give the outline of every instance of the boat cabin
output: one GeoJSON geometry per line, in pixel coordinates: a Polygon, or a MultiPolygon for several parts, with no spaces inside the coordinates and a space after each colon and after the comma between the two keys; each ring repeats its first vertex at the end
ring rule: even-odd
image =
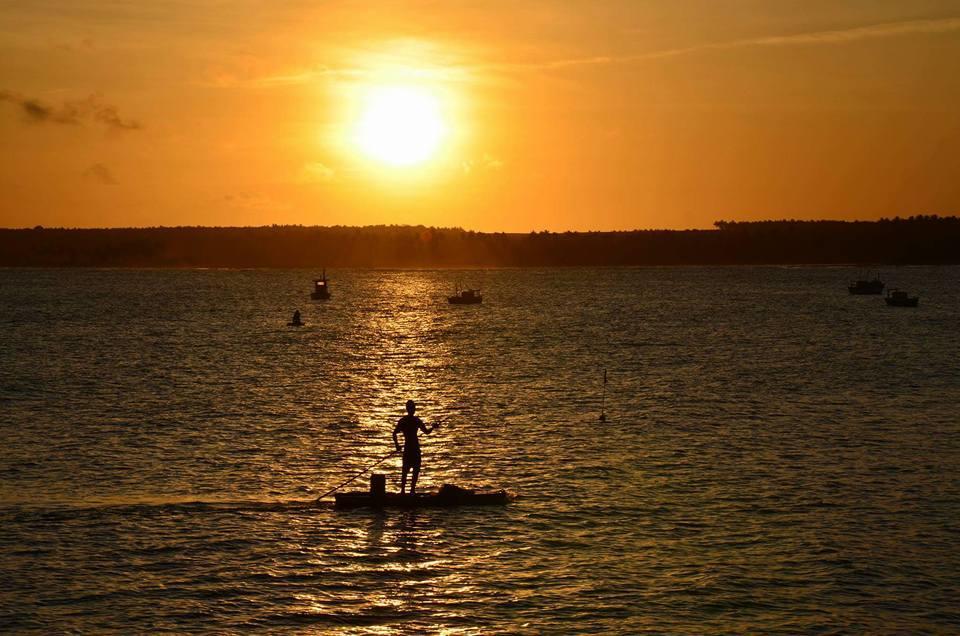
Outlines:
{"type": "Polygon", "coordinates": [[[881,279],[878,276],[871,280],[867,279],[861,279],[854,282],[849,285],[848,288],[850,294],[861,295],[877,295],[883,292],[885,285],[881,279]]]}
{"type": "Polygon", "coordinates": [[[320,279],[314,279],[314,289],[311,294],[311,298],[317,300],[315,299],[325,300],[330,298],[331,296],[329,289],[328,281],[325,274],[325,269],[320,279]]]}
{"type": "Polygon", "coordinates": [[[889,291],[885,299],[887,306],[912,307],[917,307],[918,305],[919,297],[910,297],[906,291],[893,289],[889,291]]]}

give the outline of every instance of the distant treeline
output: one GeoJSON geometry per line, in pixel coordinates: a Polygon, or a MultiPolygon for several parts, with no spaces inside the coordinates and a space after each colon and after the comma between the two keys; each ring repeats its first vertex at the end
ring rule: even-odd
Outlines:
{"type": "Polygon", "coordinates": [[[194,227],[109,229],[0,229],[0,266],[113,267],[421,267],[635,265],[826,264],[840,263],[927,264],[960,264],[960,218],[931,215],[866,222],[810,221],[716,222],[713,230],[589,232],[481,233],[459,229],[416,226],[325,227],[279,226],[247,228],[194,227]]]}

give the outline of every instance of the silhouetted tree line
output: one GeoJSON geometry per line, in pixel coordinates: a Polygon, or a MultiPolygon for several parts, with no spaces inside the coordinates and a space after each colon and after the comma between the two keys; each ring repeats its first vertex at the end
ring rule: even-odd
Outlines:
{"type": "Polygon", "coordinates": [[[811,221],[786,220],[753,222],[717,221],[713,230],[589,232],[482,233],[453,228],[414,226],[325,227],[279,226],[248,228],[195,227],[110,229],[0,229],[0,266],[175,267],[408,267],[638,265],[825,264],[837,263],[960,264],[960,218],[922,215],[869,222],[811,221]]]}

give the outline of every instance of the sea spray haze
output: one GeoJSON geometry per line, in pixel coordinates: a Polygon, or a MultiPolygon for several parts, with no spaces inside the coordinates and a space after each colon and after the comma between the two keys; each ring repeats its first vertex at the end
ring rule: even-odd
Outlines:
{"type": "MultiPolygon", "coordinates": [[[[0,627],[32,633],[269,630],[332,633],[540,633],[951,632],[960,629],[960,556],[957,529],[960,514],[959,268],[882,269],[886,283],[921,295],[918,309],[888,308],[879,297],[852,297],[845,288],[860,272],[849,268],[701,268],[462,270],[457,271],[329,270],[333,299],[322,303],[308,300],[314,271],[0,270],[0,627]],[[390,431],[409,397],[427,422],[443,417],[447,423],[424,441],[423,488],[449,483],[502,486],[521,495],[508,508],[394,512],[340,511],[310,504],[312,498],[391,451],[390,431]],[[453,307],[444,300],[457,284],[483,288],[483,305],[453,307]],[[605,423],[598,422],[604,368],[608,376],[605,423]],[[295,308],[302,312],[304,328],[285,326],[295,308]]],[[[389,489],[397,487],[398,460],[388,461],[389,489]]]]}

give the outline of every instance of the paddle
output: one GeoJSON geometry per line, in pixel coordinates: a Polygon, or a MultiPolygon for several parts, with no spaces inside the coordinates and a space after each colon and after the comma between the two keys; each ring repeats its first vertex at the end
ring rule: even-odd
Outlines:
{"type": "Polygon", "coordinates": [[[344,486],[352,482],[361,476],[400,452],[395,450],[389,452],[389,453],[370,466],[366,468],[359,473],[338,485],[334,488],[317,497],[315,501],[319,501],[324,498],[335,492],[344,486]]]}

